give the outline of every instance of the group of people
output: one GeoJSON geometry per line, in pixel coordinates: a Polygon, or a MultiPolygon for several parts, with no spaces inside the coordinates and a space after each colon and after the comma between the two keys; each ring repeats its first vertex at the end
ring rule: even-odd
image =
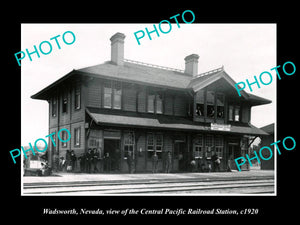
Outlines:
{"type": "Polygon", "coordinates": [[[53,159],[53,169],[55,172],[62,171],[72,172],[75,170],[76,166],[76,162],[77,158],[75,154],[74,150],[67,150],[66,153],[65,157],[61,156],[60,158],[58,154],[54,154],[53,159]]]}
{"type": "MultiPolygon", "coordinates": [[[[168,151],[166,157],[163,158],[163,168],[164,166],[163,171],[166,173],[170,173],[172,168],[172,156],[170,151],[168,151]]],[[[152,157],[152,173],[157,173],[158,171],[158,166],[159,158],[156,151],[154,151],[152,157]]]]}
{"type": "Polygon", "coordinates": [[[190,163],[191,171],[194,172],[220,172],[220,167],[221,161],[217,154],[215,152],[211,157],[210,159],[204,158],[201,159],[197,158],[193,158],[190,163]]]}
{"type": "MultiPolygon", "coordinates": [[[[121,156],[118,150],[114,153],[119,153],[117,154],[111,155],[107,152],[102,155],[101,153],[101,149],[93,148],[95,149],[89,148],[87,152],[81,154],[78,158],[73,150],[67,150],[66,155],[59,158],[54,156],[54,165],[53,170],[56,172],[60,171],[73,172],[77,172],[96,173],[103,172],[120,171],[120,160],[121,156]]],[[[186,160],[181,153],[178,158],[179,167],[179,171],[204,172],[219,172],[220,168],[221,160],[215,152],[208,161],[205,157],[205,159],[192,158],[191,160],[186,160]]],[[[162,160],[162,171],[166,173],[170,173],[172,169],[172,165],[173,161],[171,152],[169,151],[163,155],[162,160]]],[[[129,150],[125,158],[127,162],[128,170],[129,173],[135,173],[135,163],[133,153],[129,150]]],[[[159,156],[155,150],[151,158],[152,164],[152,173],[157,173],[159,169],[159,156]]],[[[230,166],[229,169],[230,172],[230,166]]]]}

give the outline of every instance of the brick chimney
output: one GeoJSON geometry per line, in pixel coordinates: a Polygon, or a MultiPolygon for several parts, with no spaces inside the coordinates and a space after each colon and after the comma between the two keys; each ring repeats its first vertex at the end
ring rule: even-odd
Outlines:
{"type": "Polygon", "coordinates": [[[119,65],[123,65],[124,63],[124,42],[125,36],[123,33],[119,33],[119,32],[115,34],[110,38],[111,44],[111,61],[116,64],[119,65]]]}
{"type": "Polygon", "coordinates": [[[192,54],[190,55],[185,57],[185,73],[189,74],[190,75],[194,76],[198,75],[198,62],[199,56],[196,54],[192,54]]]}

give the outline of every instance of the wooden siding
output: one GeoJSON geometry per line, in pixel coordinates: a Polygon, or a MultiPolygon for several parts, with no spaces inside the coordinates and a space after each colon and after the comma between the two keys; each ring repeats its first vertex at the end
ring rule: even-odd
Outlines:
{"type": "Polygon", "coordinates": [[[245,104],[244,104],[240,107],[242,107],[241,110],[241,121],[244,123],[246,123],[250,122],[250,114],[251,108],[249,105],[245,104]]]}
{"type": "Polygon", "coordinates": [[[123,88],[122,98],[123,102],[123,110],[128,111],[136,111],[136,90],[134,88],[129,85],[124,85],[123,88]]]}
{"type": "Polygon", "coordinates": [[[169,94],[167,94],[165,95],[164,106],[164,114],[167,115],[173,115],[173,96],[169,94]]]}
{"type": "Polygon", "coordinates": [[[85,99],[86,99],[86,105],[90,107],[94,107],[99,108],[101,107],[102,94],[101,91],[102,87],[100,81],[96,81],[94,80],[89,82],[88,82],[86,86],[84,87],[87,89],[86,94],[87,95],[85,99]]]}
{"type": "Polygon", "coordinates": [[[174,115],[177,116],[187,116],[187,101],[184,97],[177,95],[176,95],[174,99],[174,115]]]}
{"type": "Polygon", "coordinates": [[[138,93],[138,112],[146,112],[146,93],[145,88],[144,90],[140,90],[138,93]]]}

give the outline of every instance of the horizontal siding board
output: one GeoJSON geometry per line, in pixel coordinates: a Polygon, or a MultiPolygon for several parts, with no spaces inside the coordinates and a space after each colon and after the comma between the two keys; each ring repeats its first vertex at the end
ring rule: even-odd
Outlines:
{"type": "Polygon", "coordinates": [[[173,96],[169,95],[165,95],[164,108],[164,114],[169,115],[173,115],[173,96]]]}
{"type": "Polygon", "coordinates": [[[124,100],[123,104],[124,110],[129,111],[136,111],[136,90],[132,89],[124,88],[123,93],[123,102],[124,100]]]}
{"type": "Polygon", "coordinates": [[[138,112],[146,112],[146,92],[147,91],[143,90],[139,92],[138,95],[138,112]]]}
{"type": "Polygon", "coordinates": [[[87,86],[87,92],[86,105],[90,107],[94,107],[99,108],[101,107],[101,86],[100,82],[89,82],[87,86]]]}
{"type": "Polygon", "coordinates": [[[180,96],[175,96],[174,103],[174,112],[175,116],[185,116],[187,115],[187,111],[186,102],[185,98],[180,96]]]}

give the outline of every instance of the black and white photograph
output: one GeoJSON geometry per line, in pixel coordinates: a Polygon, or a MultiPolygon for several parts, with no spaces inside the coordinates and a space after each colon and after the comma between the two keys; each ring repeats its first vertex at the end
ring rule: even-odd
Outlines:
{"type": "Polygon", "coordinates": [[[169,4],[114,2],[111,6],[103,2],[71,2],[67,7],[54,3],[33,5],[26,1],[26,7],[19,5],[9,8],[3,19],[3,65],[2,100],[4,145],[3,150],[2,174],[3,220],[14,222],[21,217],[23,223],[105,223],[114,224],[116,219],[125,224],[130,220],[140,223],[182,223],[240,223],[247,222],[255,224],[266,220],[272,222],[284,218],[294,219],[299,209],[297,205],[298,182],[297,175],[299,158],[297,148],[298,109],[297,104],[297,33],[295,5],[287,2],[269,4],[241,3],[230,6],[229,2],[199,2],[180,7],[178,3],[169,4]]]}
{"type": "Polygon", "coordinates": [[[166,23],[158,27],[151,24],[22,24],[22,50],[26,48],[25,57],[20,62],[22,66],[22,146],[26,153],[26,158],[22,153],[22,195],[245,195],[276,195],[276,170],[274,145],[271,152],[263,151],[265,161],[254,155],[262,146],[269,146],[277,139],[273,129],[276,125],[276,78],[272,83],[272,77],[259,75],[264,71],[274,74],[270,69],[276,67],[276,24],[182,24],[166,23]],[[238,90],[237,82],[249,83],[243,90],[238,90]],[[138,40],[141,35],[133,35],[137,31],[148,34],[138,40]],[[172,30],[167,34],[160,32],[172,30]]]}

